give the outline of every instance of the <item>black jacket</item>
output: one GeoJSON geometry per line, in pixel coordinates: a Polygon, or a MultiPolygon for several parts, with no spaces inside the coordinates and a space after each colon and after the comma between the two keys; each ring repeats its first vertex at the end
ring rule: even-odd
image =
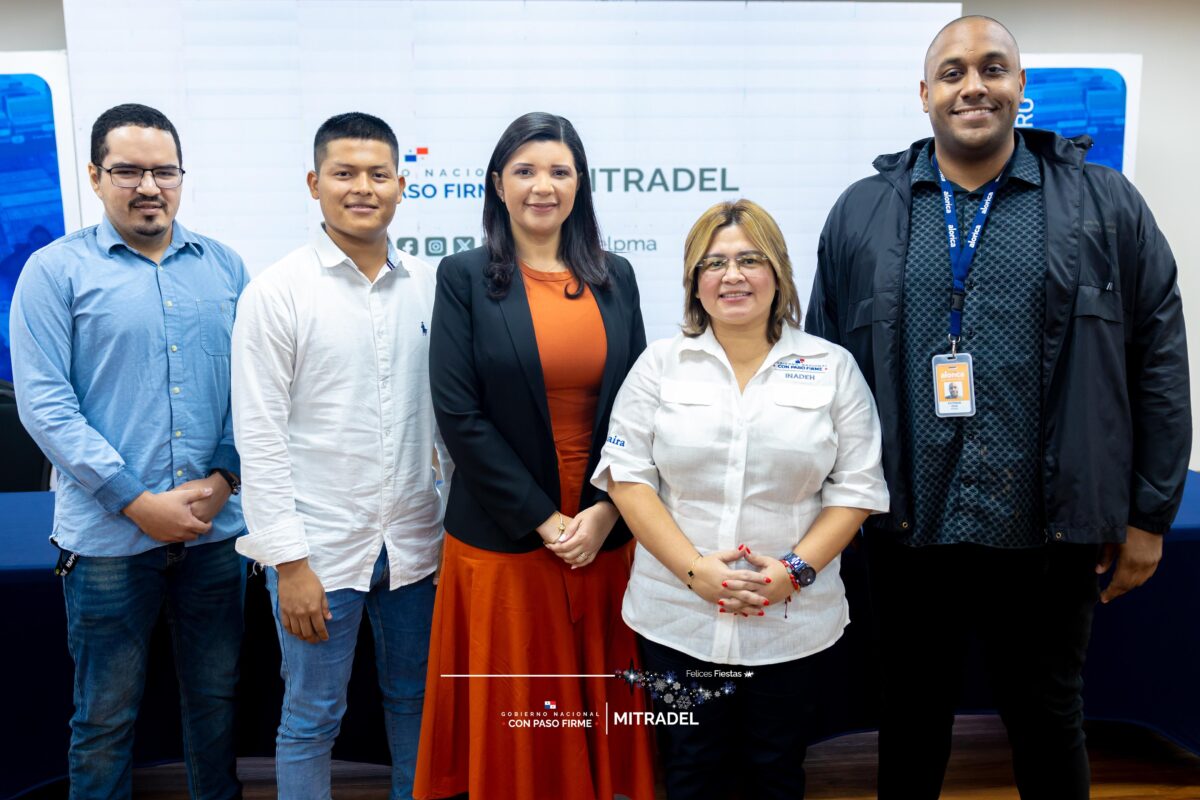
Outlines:
{"type": "MultiPolygon", "coordinates": [[[[1046,285],[1042,356],[1038,371],[1042,388],[1041,442],[1043,510],[1047,540],[1091,543],[1124,541],[1126,524],[1161,534],[1168,530],[1180,505],[1192,441],[1186,340],[1174,258],[1141,195],[1118,171],[1085,162],[1090,137],[1066,140],[1048,131],[1026,129],[1018,131],[1041,164],[1046,218],[1046,285]]],[[[908,245],[912,168],[927,139],[900,153],[878,157],[873,164],[880,174],[855,182],[836,202],[821,233],[816,274],[805,329],[845,347],[854,355],[875,394],[883,428],[883,462],[891,497],[891,514],[871,519],[871,528],[907,531],[912,520],[912,494],[900,414],[902,381],[899,327],[903,322],[902,288],[908,245]]]]}
{"type": "MultiPolygon", "coordinates": [[[[444,527],[457,538],[478,548],[503,552],[530,552],[543,545],[534,529],[561,507],[557,458],[536,337],[520,270],[515,270],[508,293],[501,301],[489,298],[484,271],[489,255],[484,247],[444,258],[438,268],[436,298],[431,323],[430,376],[434,409],[439,429],[455,465],[444,527]]],[[[638,290],[632,268],[626,259],[608,253],[609,289],[590,286],[602,318],[607,339],[607,353],[593,431],[591,451],[579,506],[583,510],[608,496],[589,483],[606,437],[612,405],[620,385],[646,344],[638,290]]],[[[609,550],[628,541],[631,533],[620,520],[604,544],[609,550]]]]}

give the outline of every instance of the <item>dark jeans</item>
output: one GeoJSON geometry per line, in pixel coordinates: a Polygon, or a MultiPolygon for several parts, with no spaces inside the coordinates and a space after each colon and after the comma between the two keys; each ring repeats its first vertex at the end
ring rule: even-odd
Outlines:
{"type": "Polygon", "coordinates": [[[879,745],[879,800],[934,800],[939,796],[949,755],[954,714],[962,687],[965,657],[971,637],[980,639],[996,705],[1008,732],[1017,787],[1023,800],[1087,800],[1090,780],[1082,723],[1082,671],[1099,587],[1094,569],[1099,549],[1093,545],[1048,545],[1032,549],[1007,550],[964,544],[912,548],[881,537],[867,535],[871,590],[879,628],[883,698],[879,745]]]}
{"type": "Polygon", "coordinates": [[[234,704],[243,621],[245,567],[231,540],[185,548],[181,544],[164,546],[130,557],[81,557],[64,579],[69,649],[75,662],[74,699],[69,765],[71,800],[98,800],[129,797],[132,790],[132,748],[135,722],[143,694],[151,633],[165,603],[180,690],[184,748],[190,797],[208,800],[239,797],[242,791],[235,772],[234,704]]]}
{"type": "Polygon", "coordinates": [[[759,800],[804,798],[805,785],[804,761],[817,703],[822,689],[821,671],[828,651],[784,663],[749,667],[708,663],[639,636],[645,670],[662,675],[671,672],[685,688],[695,681],[705,688],[717,691],[728,681],[734,685],[734,692],[685,709],[663,702],[662,691],[654,703],[655,712],[689,711],[697,725],[657,726],[658,742],[665,769],[668,800],[741,798],[759,800]],[[750,678],[693,678],[687,673],[719,671],[753,672],[750,678]]]}

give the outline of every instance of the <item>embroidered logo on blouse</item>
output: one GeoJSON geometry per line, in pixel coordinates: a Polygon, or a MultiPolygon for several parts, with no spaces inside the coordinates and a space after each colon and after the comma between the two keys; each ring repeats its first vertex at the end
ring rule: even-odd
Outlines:
{"type": "Polygon", "coordinates": [[[794,359],[777,361],[774,365],[774,369],[780,372],[785,380],[812,383],[823,383],[828,379],[829,365],[825,363],[815,363],[807,361],[802,356],[794,359]]]}

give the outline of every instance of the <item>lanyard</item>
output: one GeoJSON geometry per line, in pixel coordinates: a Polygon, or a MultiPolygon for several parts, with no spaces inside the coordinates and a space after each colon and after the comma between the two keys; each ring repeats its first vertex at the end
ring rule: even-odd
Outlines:
{"type": "Polygon", "coordinates": [[[988,215],[994,206],[997,193],[1002,185],[1007,164],[1000,174],[983,188],[983,197],[966,237],[958,229],[958,221],[953,187],[938,167],[936,155],[933,155],[932,164],[937,172],[943,196],[944,216],[952,275],[952,287],[949,324],[949,340],[954,353],[961,336],[963,311],[965,302],[966,284],[988,215]]]}

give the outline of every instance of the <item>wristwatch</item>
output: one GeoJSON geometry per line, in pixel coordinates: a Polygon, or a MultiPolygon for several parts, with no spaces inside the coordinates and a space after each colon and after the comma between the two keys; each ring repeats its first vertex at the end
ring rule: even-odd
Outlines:
{"type": "Polygon", "coordinates": [[[780,558],[789,572],[795,584],[800,588],[806,587],[812,584],[816,578],[816,570],[792,551],[780,558]]]}
{"type": "Polygon", "coordinates": [[[240,479],[227,469],[221,468],[214,468],[209,471],[209,476],[215,473],[219,475],[230,485],[231,495],[238,495],[240,492],[240,479]]]}

